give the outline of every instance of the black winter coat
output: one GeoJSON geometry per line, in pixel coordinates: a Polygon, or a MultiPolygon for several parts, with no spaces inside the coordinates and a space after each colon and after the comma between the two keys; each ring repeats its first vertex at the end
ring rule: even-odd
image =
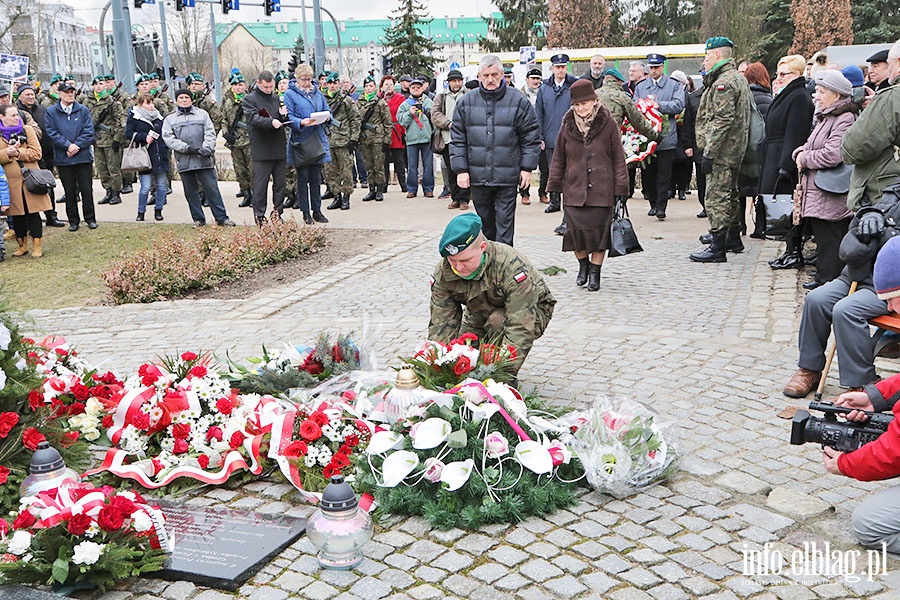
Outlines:
{"type": "Polygon", "coordinates": [[[279,119],[280,99],[278,93],[266,94],[256,89],[243,97],[241,104],[250,139],[251,159],[255,161],[286,160],[286,141],[284,125],[277,129],[273,126],[272,122],[279,119]]]}
{"type": "Polygon", "coordinates": [[[139,146],[146,146],[151,160],[153,173],[168,172],[170,167],[170,155],[169,150],[161,136],[163,119],[154,119],[152,123],[135,117],[134,111],[130,110],[127,118],[124,137],[127,144],[130,141],[139,146]],[[151,130],[156,132],[160,136],[147,146],[146,139],[151,130]]]}
{"type": "Polygon", "coordinates": [[[754,83],[749,85],[753,99],[763,119],[766,118],[769,109],[774,100],[771,90],[754,83]]]}
{"type": "Polygon", "coordinates": [[[679,144],[683,149],[690,148],[693,150],[693,155],[692,160],[699,164],[702,158],[702,154],[697,146],[696,139],[696,117],[703,91],[703,87],[692,92],[686,94],[684,116],[682,125],[679,129],[679,144]]]}
{"type": "Polygon", "coordinates": [[[791,82],[776,96],[769,109],[766,118],[766,135],[764,141],[763,163],[759,180],[759,193],[791,193],[798,182],[799,175],[792,157],[793,150],[805,143],[811,133],[813,125],[814,106],[812,100],[806,90],[804,78],[800,77],[791,82]],[[785,169],[789,174],[789,178],[779,180],[779,169],[785,169]]]}
{"type": "Polygon", "coordinates": [[[541,135],[534,109],[526,96],[503,81],[498,89],[489,91],[481,87],[463,95],[457,102],[451,127],[450,153],[452,170],[457,173],[469,173],[471,186],[518,186],[520,171],[532,171],[537,168],[540,152],[541,135]]]}

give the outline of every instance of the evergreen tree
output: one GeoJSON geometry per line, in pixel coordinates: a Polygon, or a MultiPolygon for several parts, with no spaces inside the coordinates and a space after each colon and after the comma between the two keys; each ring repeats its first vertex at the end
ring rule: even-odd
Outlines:
{"type": "Polygon", "coordinates": [[[437,49],[437,45],[430,39],[422,34],[421,28],[428,25],[431,21],[427,16],[426,8],[420,0],[400,0],[400,6],[391,14],[392,26],[385,30],[386,44],[392,67],[393,73],[433,76],[434,67],[438,60],[433,56],[433,52],[437,49]]]}
{"type": "Polygon", "coordinates": [[[882,2],[881,0],[854,0],[851,9],[853,23],[854,41],[858,44],[865,44],[878,43],[891,44],[900,38],[900,6],[882,2]]]}
{"type": "Polygon", "coordinates": [[[502,15],[502,19],[496,20],[490,17],[482,17],[487,24],[490,32],[496,39],[481,38],[479,42],[482,49],[488,52],[518,51],[521,46],[534,46],[539,49],[545,46],[546,40],[544,26],[548,18],[547,13],[547,4],[545,0],[495,0],[495,4],[502,15]]]}
{"type": "Polygon", "coordinates": [[[794,0],[791,4],[791,15],[793,19],[795,28],[791,53],[801,54],[808,57],[817,51],[831,45],[853,44],[853,26],[850,7],[850,0],[794,0]]]}
{"type": "Polygon", "coordinates": [[[647,3],[637,0],[611,0],[610,7],[611,13],[610,32],[608,43],[613,46],[625,46],[688,43],[696,43],[699,37],[700,17],[700,8],[698,3],[692,0],[651,0],[647,3]]]}
{"type": "Polygon", "coordinates": [[[595,0],[550,0],[548,10],[550,25],[547,35],[547,42],[550,47],[560,47],[583,48],[605,45],[609,37],[610,25],[610,9],[607,2],[595,0]]]}
{"type": "Polygon", "coordinates": [[[778,60],[789,52],[794,35],[794,25],[791,19],[791,0],[769,0],[766,5],[761,25],[760,36],[756,52],[753,56],[763,63],[773,76],[778,60]]]}
{"type": "Polygon", "coordinates": [[[765,9],[764,0],[703,0],[702,21],[698,38],[704,40],[709,37],[725,35],[734,42],[735,59],[738,61],[757,57],[765,9]]]}
{"type": "MultiPolygon", "coordinates": [[[[293,47],[287,69],[290,75],[293,76],[296,69],[300,64],[304,63],[305,48],[304,41],[302,34],[298,34],[293,47]]],[[[311,48],[311,54],[313,54],[313,48],[311,48]]],[[[313,62],[314,64],[314,57],[312,57],[313,62]]]]}

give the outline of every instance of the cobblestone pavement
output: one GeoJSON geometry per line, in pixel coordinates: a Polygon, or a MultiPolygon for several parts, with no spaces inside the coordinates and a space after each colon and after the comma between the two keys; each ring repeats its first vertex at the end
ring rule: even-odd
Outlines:
{"type": "MultiPolygon", "coordinates": [[[[599,294],[574,286],[573,258],[559,253],[559,237],[521,234],[516,240],[539,268],[557,264],[570,272],[546,278],[559,303],[546,334],[535,345],[519,378],[556,404],[587,407],[599,393],[639,398],[679,423],[686,460],[673,480],[621,501],[586,489],[574,507],[517,524],[485,527],[478,531],[435,531],[423,519],[395,517],[378,527],[361,566],[352,572],[325,571],[317,566],[310,543],[302,537],[241,588],[238,597],[265,600],[288,598],[494,598],[713,599],[900,598],[900,561],[889,560],[886,574],[869,578],[813,577],[791,574],[749,577],[743,574],[743,553],[770,543],[787,557],[810,541],[842,550],[858,549],[848,532],[849,515],[860,498],[886,484],[865,484],[825,474],[817,448],[788,446],[789,422],[775,416],[788,403],[779,391],[796,365],[795,339],[802,295],[795,272],[772,272],[764,262],[778,253],[777,243],[748,243],[748,251],[718,266],[691,264],[685,257],[697,244],[686,237],[641,236],[646,253],[606,261],[599,294]]],[[[319,331],[355,331],[386,363],[416,347],[428,322],[428,277],[436,262],[436,233],[409,230],[387,245],[298,282],[264,291],[249,299],[180,301],[138,306],[82,308],[31,312],[35,332],[64,334],[89,360],[125,371],[160,353],[202,348],[237,357],[258,353],[260,344],[311,341],[319,331]]],[[[256,481],[239,489],[212,489],[189,497],[187,505],[251,508],[263,513],[307,516],[313,510],[288,486],[256,481]]],[[[141,579],[101,596],[107,600],[183,599],[216,600],[233,596],[189,583],[141,579]]],[[[826,392],[839,392],[833,377],[826,392]]],[[[857,570],[865,568],[864,552],[857,570]]]]}

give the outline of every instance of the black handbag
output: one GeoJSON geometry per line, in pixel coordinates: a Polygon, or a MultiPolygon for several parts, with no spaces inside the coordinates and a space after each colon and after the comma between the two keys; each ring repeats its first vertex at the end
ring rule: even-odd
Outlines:
{"type": "Polygon", "coordinates": [[[823,191],[839,195],[847,194],[850,189],[850,182],[854,166],[842,163],[836,167],[824,169],[820,169],[815,172],[814,182],[817,188],[823,191]]]}
{"type": "Polygon", "coordinates": [[[25,187],[31,193],[41,195],[47,194],[56,187],[56,181],[51,170],[43,169],[31,169],[26,167],[19,161],[25,187]]]}
{"type": "Polygon", "coordinates": [[[766,237],[771,238],[780,239],[787,235],[793,226],[794,200],[791,194],[786,194],[762,194],[757,197],[757,201],[762,203],[765,216],[765,233],[766,237]]]}
{"type": "Polygon", "coordinates": [[[325,156],[326,152],[317,132],[315,132],[300,144],[291,144],[293,156],[293,161],[295,166],[306,166],[319,163],[325,156]]]}
{"type": "Polygon", "coordinates": [[[629,214],[625,202],[620,201],[616,203],[610,233],[610,247],[608,253],[608,257],[615,257],[643,251],[643,249],[638,240],[632,224],[629,218],[629,214]]]}

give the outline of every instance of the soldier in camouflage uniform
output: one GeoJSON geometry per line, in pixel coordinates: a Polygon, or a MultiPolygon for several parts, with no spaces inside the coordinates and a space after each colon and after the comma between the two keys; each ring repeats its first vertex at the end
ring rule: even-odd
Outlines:
{"type": "MultiPolygon", "coordinates": [[[[296,168],[288,164],[286,167],[286,175],[285,198],[283,204],[283,209],[300,208],[299,204],[296,197],[297,183],[297,175],[296,168]]],[[[286,71],[282,70],[275,73],[276,88],[282,106],[284,106],[284,96],[288,88],[292,78],[286,71]]],[[[290,153],[290,137],[288,134],[287,139],[287,153],[290,153]]]]}
{"type": "Polygon", "coordinates": [[[329,106],[332,117],[328,135],[332,162],[323,165],[323,173],[326,184],[334,195],[334,199],[326,208],[330,210],[337,209],[346,210],[350,208],[349,199],[354,187],[352,169],[352,163],[358,143],[361,118],[354,99],[340,90],[340,75],[334,72],[328,75],[324,94],[329,106]]]}
{"type": "Polygon", "coordinates": [[[519,251],[508,245],[486,240],[481,231],[481,219],[476,214],[466,213],[455,218],[447,225],[438,249],[444,258],[434,271],[431,286],[430,319],[428,339],[446,343],[468,332],[477,335],[481,341],[515,347],[517,358],[513,363],[512,374],[516,375],[536,339],[542,335],[551,319],[556,301],[540,274],[519,251]]]}
{"type": "Polygon", "coordinates": [[[241,102],[244,96],[246,88],[245,79],[239,71],[234,71],[229,78],[231,89],[224,96],[222,108],[222,128],[223,136],[226,141],[226,147],[230,149],[234,171],[243,199],[239,206],[244,208],[252,205],[252,183],[250,145],[249,135],[241,107],[241,102]]]}
{"type": "MultiPolygon", "coordinates": [[[[123,142],[114,144],[113,149],[116,155],[114,164],[121,165],[123,151],[124,139],[124,129],[130,107],[126,107],[125,100],[130,98],[121,92],[121,84],[117,83],[113,74],[110,73],[103,76],[106,86],[109,95],[122,106],[122,112],[125,117],[120,128],[122,133],[118,136],[123,140],[123,142]]],[[[121,194],[133,193],[133,185],[136,180],[136,172],[121,173],[122,183],[121,194]]]]}
{"type": "Polygon", "coordinates": [[[50,80],[47,90],[41,93],[39,101],[44,108],[48,108],[54,104],[59,103],[58,87],[62,80],[62,76],[56,73],[50,80]]]}
{"type": "Polygon", "coordinates": [[[727,37],[711,37],[706,44],[706,56],[703,65],[706,74],[703,78],[704,89],[698,109],[696,121],[697,146],[703,154],[700,167],[707,176],[707,186],[705,203],[710,222],[711,244],[704,250],[690,255],[691,260],[697,262],[726,262],[726,249],[743,250],[740,238],[740,216],[738,188],[739,168],[748,144],[752,97],[747,80],[738,72],[733,57],[733,44],[727,37]]]}
{"type": "Polygon", "coordinates": [[[660,139],[660,134],[654,130],[650,121],[646,119],[634,103],[633,99],[624,91],[622,86],[625,81],[624,76],[615,68],[604,69],[602,86],[595,90],[601,104],[609,110],[618,125],[622,126],[626,117],[637,131],[652,141],[660,139]]]}
{"type": "Polygon", "coordinates": [[[365,78],[364,85],[364,93],[360,96],[358,108],[361,116],[360,143],[363,159],[368,175],[369,192],[361,201],[384,201],[382,190],[386,182],[383,168],[385,157],[385,150],[391,143],[392,120],[389,108],[383,98],[378,95],[377,83],[374,77],[370,75],[365,78]]]}
{"type": "Polygon", "coordinates": [[[86,98],[85,104],[90,112],[95,134],[94,141],[94,164],[106,194],[97,204],[121,204],[120,195],[122,188],[121,161],[119,154],[124,128],[125,115],[121,104],[111,96],[103,75],[98,75],[92,81],[93,93],[86,98]]]}
{"type": "Polygon", "coordinates": [[[221,130],[223,118],[221,109],[217,104],[214,96],[210,93],[210,89],[207,85],[203,76],[197,72],[192,72],[184,79],[191,94],[193,105],[206,111],[209,115],[212,121],[217,136],[221,130]]]}

